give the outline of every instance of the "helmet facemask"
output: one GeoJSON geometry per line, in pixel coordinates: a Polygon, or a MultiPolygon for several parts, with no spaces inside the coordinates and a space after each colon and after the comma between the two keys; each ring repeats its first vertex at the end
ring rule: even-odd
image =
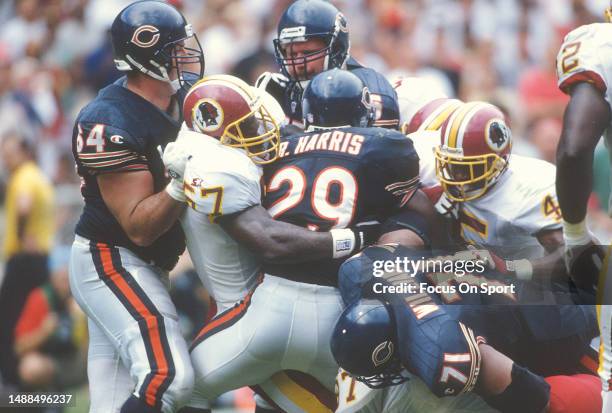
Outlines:
{"type": "Polygon", "coordinates": [[[198,80],[204,75],[205,64],[203,52],[197,36],[192,32],[191,25],[186,26],[187,37],[167,44],[160,50],[159,55],[161,61],[166,62],[163,66],[156,64],[153,60],[150,62],[158,67],[163,79],[171,83],[175,91],[180,89],[187,90],[198,80]]]}
{"type": "Polygon", "coordinates": [[[506,169],[508,164],[506,157],[502,157],[494,153],[470,156],[463,156],[463,150],[440,145],[434,149],[436,164],[436,174],[446,195],[453,201],[464,202],[476,199],[482,196],[491,188],[506,169]]]}
{"type": "Polygon", "coordinates": [[[335,47],[336,41],[336,36],[332,34],[323,35],[291,38],[286,40],[275,39],[274,43],[277,60],[282,69],[283,73],[291,80],[299,84],[303,90],[309,81],[315,75],[321,72],[337,67],[341,67],[346,59],[346,54],[343,55],[341,48],[335,47]],[[318,39],[322,41],[325,46],[314,51],[310,51],[297,57],[292,57],[292,50],[295,44],[300,44],[313,39],[318,39]],[[323,59],[322,70],[316,73],[308,74],[308,65],[323,59]]]}
{"type": "Polygon", "coordinates": [[[365,384],[370,388],[374,389],[378,389],[401,384],[409,380],[410,378],[402,373],[403,369],[399,358],[395,353],[386,364],[384,371],[372,376],[353,376],[356,380],[365,384]]]}
{"type": "Polygon", "coordinates": [[[261,103],[261,99],[259,96],[252,105],[252,111],[239,119],[227,125],[220,139],[221,143],[231,147],[243,149],[255,164],[268,164],[274,162],[278,157],[278,151],[280,143],[280,130],[278,125],[274,118],[267,108],[261,103]]]}

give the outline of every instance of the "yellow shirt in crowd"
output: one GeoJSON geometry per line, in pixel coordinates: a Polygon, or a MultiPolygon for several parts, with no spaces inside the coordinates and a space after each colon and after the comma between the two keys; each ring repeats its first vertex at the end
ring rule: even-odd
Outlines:
{"type": "Polygon", "coordinates": [[[7,259],[16,253],[23,252],[23,246],[19,241],[17,232],[18,216],[18,203],[21,198],[27,195],[31,200],[31,211],[26,221],[25,236],[30,237],[35,241],[37,249],[43,253],[48,253],[51,247],[54,231],[54,191],[50,182],[34,162],[28,161],[18,167],[9,179],[6,192],[5,207],[5,220],[4,258],[7,259]]]}

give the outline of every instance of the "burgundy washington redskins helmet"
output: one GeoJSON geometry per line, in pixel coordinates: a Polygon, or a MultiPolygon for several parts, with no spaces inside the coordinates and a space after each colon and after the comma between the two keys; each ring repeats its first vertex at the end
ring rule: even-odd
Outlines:
{"type": "Polygon", "coordinates": [[[434,131],[440,129],[445,120],[458,108],[464,103],[458,99],[446,98],[438,98],[429,102],[420,108],[409,121],[404,123],[401,128],[402,132],[407,135],[414,132],[423,130],[434,131]]]}
{"type": "Polygon", "coordinates": [[[204,78],[194,84],[185,97],[183,108],[184,118],[187,126],[194,131],[219,139],[222,144],[232,147],[244,149],[246,153],[255,163],[264,164],[270,163],[277,159],[280,140],[279,125],[266,106],[267,99],[264,92],[249,85],[240,79],[229,75],[212,75],[204,78]]]}
{"type": "Polygon", "coordinates": [[[512,137],[504,115],[499,108],[491,104],[483,102],[469,102],[456,109],[441,127],[441,144],[435,149],[436,167],[436,174],[446,194],[450,199],[461,202],[476,199],[485,194],[507,168],[512,145],[512,137]]]}

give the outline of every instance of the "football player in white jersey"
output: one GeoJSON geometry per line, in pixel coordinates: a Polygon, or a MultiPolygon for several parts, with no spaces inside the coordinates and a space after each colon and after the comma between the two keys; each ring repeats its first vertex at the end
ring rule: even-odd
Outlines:
{"type": "MultiPolygon", "coordinates": [[[[278,120],[284,118],[274,99],[237,78],[225,75],[217,75],[204,78],[194,85],[186,96],[184,106],[185,124],[175,144],[170,146],[164,159],[171,176],[184,180],[183,190],[171,194],[178,200],[185,200],[190,207],[181,218],[187,241],[187,247],[198,274],[216,304],[218,317],[204,327],[196,340],[202,339],[219,328],[222,323],[238,320],[248,305],[250,292],[259,281],[261,259],[276,262],[292,262],[345,256],[358,249],[370,236],[356,229],[341,229],[328,232],[315,232],[272,219],[265,209],[260,205],[262,192],[260,183],[263,165],[274,161],[278,155],[279,135],[278,120]],[[185,164],[181,153],[190,156],[185,164]]],[[[274,382],[261,384],[274,396],[276,388],[295,383],[282,383],[286,376],[274,377],[274,382]]],[[[205,409],[207,402],[200,397],[196,383],[195,397],[188,407],[205,409]]],[[[293,402],[283,399],[273,399],[275,403],[290,412],[295,411],[293,402]]],[[[191,355],[197,370],[198,359],[191,355]]]]}
{"type": "MultiPolygon", "coordinates": [[[[439,133],[440,144],[435,147],[433,157],[428,150],[419,152],[422,170],[435,169],[436,176],[443,190],[443,201],[454,206],[450,212],[458,224],[459,235],[464,241],[477,247],[487,249],[494,253],[491,257],[501,271],[509,271],[524,279],[530,279],[535,274],[545,276],[562,266],[559,248],[562,244],[561,219],[554,186],[555,167],[545,161],[511,154],[512,141],[511,132],[505,121],[503,113],[493,105],[483,102],[471,102],[460,105],[443,123],[439,133]],[[507,261],[499,260],[496,255],[510,259],[507,261]]],[[[410,135],[416,142],[421,131],[410,135]]]]}
{"type": "MultiPolygon", "coordinates": [[[[598,316],[601,334],[599,371],[602,382],[604,404],[603,412],[612,412],[612,308],[612,272],[609,248],[604,260],[603,250],[589,232],[585,219],[588,199],[592,191],[593,155],[596,146],[603,135],[609,149],[612,137],[612,86],[612,23],[595,23],[576,28],[565,37],[557,58],[558,86],[571,97],[564,115],[563,128],[557,152],[557,190],[563,218],[563,229],[566,247],[565,260],[568,271],[577,285],[588,291],[598,284],[597,292],[598,302],[598,316]]],[[[608,8],[607,17],[611,15],[608,8]]]]}
{"type": "MultiPolygon", "coordinates": [[[[391,83],[397,94],[398,98],[400,125],[400,129],[405,135],[416,131],[416,128],[410,129],[415,125],[414,120],[421,117],[419,114],[428,103],[440,99],[459,102],[458,100],[449,98],[439,86],[434,82],[416,77],[404,77],[400,76],[390,80],[391,83]]],[[[441,125],[444,118],[440,118],[441,120],[436,126],[435,122],[428,122],[420,121],[418,126],[422,126],[422,130],[437,130],[441,125]]],[[[442,113],[445,110],[441,109],[442,113]]],[[[437,112],[437,115],[441,112],[437,112]]]]}

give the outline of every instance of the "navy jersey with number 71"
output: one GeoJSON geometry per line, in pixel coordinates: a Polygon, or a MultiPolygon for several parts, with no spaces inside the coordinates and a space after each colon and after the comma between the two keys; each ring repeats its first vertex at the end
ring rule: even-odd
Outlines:
{"type": "MultiPolygon", "coordinates": [[[[325,231],[335,228],[344,228],[369,218],[383,219],[396,212],[407,203],[418,186],[418,157],[411,140],[399,132],[387,129],[344,127],[292,135],[282,140],[279,159],[264,168],[265,191],[264,204],[273,218],[318,231],[325,231]]],[[[312,270],[327,272],[313,265],[312,270]]],[[[307,282],[315,282],[310,277],[307,282]]]]}

